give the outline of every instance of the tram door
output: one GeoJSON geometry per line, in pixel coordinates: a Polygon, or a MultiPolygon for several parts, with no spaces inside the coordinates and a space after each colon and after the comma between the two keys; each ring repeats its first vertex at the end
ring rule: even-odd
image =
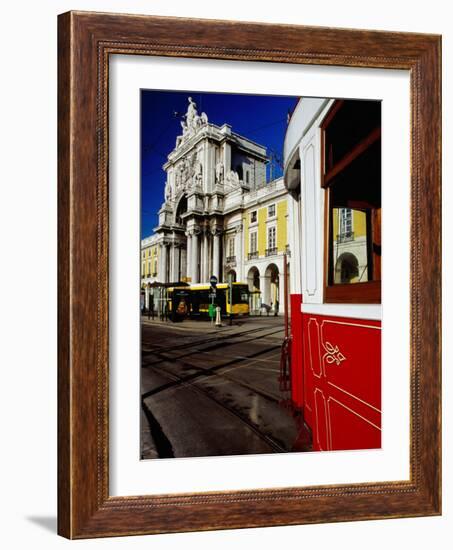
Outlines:
{"type": "Polygon", "coordinates": [[[381,447],[381,378],[380,374],[381,356],[381,321],[366,320],[317,315],[303,314],[304,361],[304,419],[313,431],[313,450],[327,450],[368,449],[381,447]]]}

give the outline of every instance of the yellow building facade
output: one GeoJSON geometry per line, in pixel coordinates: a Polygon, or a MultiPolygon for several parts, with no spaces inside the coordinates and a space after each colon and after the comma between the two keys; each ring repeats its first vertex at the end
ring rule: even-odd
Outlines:
{"type": "MultiPolygon", "coordinates": [[[[290,256],[288,240],[288,197],[282,179],[277,179],[245,195],[239,213],[237,208],[225,217],[224,229],[221,238],[221,254],[222,274],[220,280],[224,282],[232,281],[247,283],[251,294],[251,309],[256,312],[283,313],[283,295],[284,283],[283,278],[285,253],[289,264],[290,256]]],[[[150,284],[160,282],[160,247],[157,235],[141,240],[141,272],[142,290],[148,289],[150,284]]],[[[184,278],[184,282],[191,282],[189,278],[184,278]]],[[[208,282],[209,276],[206,281],[200,281],[201,284],[208,282]]],[[[200,272],[206,271],[200,268],[200,272]]]]}
{"type": "Polygon", "coordinates": [[[243,264],[244,282],[248,282],[249,290],[252,294],[252,309],[257,310],[263,308],[272,312],[283,312],[284,292],[284,259],[286,254],[287,263],[290,263],[288,220],[288,196],[281,180],[276,180],[258,191],[255,196],[249,196],[242,219],[244,245],[243,264]]]}
{"type": "Polygon", "coordinates": [[[141,252],[141,279],[152,279],[157,277],[158,271],[158,256],[159,246],[155,243],[149,242],[145,242],[151,239],[145,239],[142,241],[141,252]]]}
{"type": "Polygon", "coordinates": [[[367,235],[367,222],[366,213],[360,210],[349,208],[335,208],[332,210],[333,248],[332,267],[334,283],[354,283],[363,282],[368,280],[367,235]]]}
{"type": "Polygon", "coordinates": [[[176,137],[174,150],[170,151],[163,167],[166,177],[163,193],[164,202],[158,212],[158,223],[151,236],[142,240],[141,263],[142,287],[147,295],[151,289],[168,287],[173,283],[184,282],[204,285],[214,276],[219,283],[231,281],[247,283],[258,308],[264,305],[269,310],[280,313],[283,302],[282,290],[283,258],[288,244],[287,191],[282,177],[267,182],[267,166],[270,160],[266,147],[236,132],[226,122],[220,126],[209,121],[207,113],[199,113],[196,103],[188,96],[187,111],[182,124],[182,134],[176,137]]]}

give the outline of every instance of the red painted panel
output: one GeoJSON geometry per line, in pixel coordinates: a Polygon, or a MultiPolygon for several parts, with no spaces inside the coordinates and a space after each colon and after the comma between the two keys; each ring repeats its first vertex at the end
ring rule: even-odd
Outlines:
{"type": "Polygon", "coordinates": [[[378,425],[373,424],[351,408],[347,407],[345,404],[330,397],[328,404],[331,434],[330,447],[336,450],[352,450],[358,448],[358,441],[360,444],[360,448],[381,448],[381,432],[378,425]]]}
{"type": "Polygon", "coordinates": [[[313,450],[330,450],[379,448],[381,444],[381,335],[380,322],[309,314],[302,313],[304,370],[304,404],[305,420],[313,431],[313,450]]]}
{"type": "Polygon", "coordinates": [[[290,298],[291,302],[291,334],[292,338],[291,359],[291,398],[295,407],[299,409],[303,408],[303,364],[302,323],[302,317],[301,308],[302,296],[299,294],[291,294],[290,298]]]}
{"type": "Polygon", "coordinates": [[[358,399],[363,401],[380,410],[381,406],[381,374],[380,370],[381,360],[381,331],[380,326],[368,321],[360,321],[352,319],[325,319],[321,323],[321,338],[323,346],[323,365],[328,383],[334,385],[358,399]]]}
{"type": "Polygon", "coordinates": [[[317,318],[309,317],[307,325],[307,338],[306,345],[308,346],[309,368],[313,377],[320,379],[322,375],[322,358],[323,352],[321,348],[320,335],[320,324],[317,318]]]}
{"type": "Polygon", "coordinates": [[[316,387],[314,391],[314,408],[315,428],[313,432],[313,449],[322,451],[330,448],[328,437],[328,414],[326,397],[323,392],[319,387],[316,387]]]}
{"type": "MultiPolygon", "coordinates": [[[[304,403],[304,419],[307,425],[311,428],[313,436],[313,450],[320,450],[315,429],[317,426],[315,414],[316,414],[315,399],[315,381],[316,377],[314,373],[316,367],[313,366],[313,356],[310,352],[311,349],[318,349],[319,345],[318,337],[320,333],[312,328],[310,337],[308,331],[308,323],[306,318],[302,314],[303,338],[303,349],[304,403]]],[[[319,359],[318,364],[320,365],[319,359]]]]}

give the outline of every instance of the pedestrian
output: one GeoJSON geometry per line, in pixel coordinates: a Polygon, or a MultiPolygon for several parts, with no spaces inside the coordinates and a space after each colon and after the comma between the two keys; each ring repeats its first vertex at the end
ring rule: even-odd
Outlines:
{"type": "Polygon", "coordinates": [[[274,316],[278,316],[279,312],[279,302],[280,301],[276,300],[275,305],[274,316]]]}
{"type": "Polygon", "coordinates": [[[150,303],[151,317],[154,322],[155,311],[154,310],[154,299],[152,295],[150,298],[150,303]]]}

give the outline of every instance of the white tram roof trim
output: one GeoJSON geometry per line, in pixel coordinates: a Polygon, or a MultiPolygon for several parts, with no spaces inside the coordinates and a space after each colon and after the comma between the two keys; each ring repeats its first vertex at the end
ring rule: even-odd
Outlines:
{"type": "Polygon", "coordinates": [[[327,315],[331,316],[380,321],[382,318],[382,308],[381,304],[323,304],[301,303],[301,311],[306,314],[309,313],[316,315],[327,315]]]}
{"type": "Polygon", "coordinates": [[[311,128],[316,119],[325,107],[334,100],[326,98],[318,98],[302,97],[297,104],[290,118],[285,136],[283,152],[284,158],[285,174],[292,164],[291,160],[301,140],[306,133],[311,128]]]}

